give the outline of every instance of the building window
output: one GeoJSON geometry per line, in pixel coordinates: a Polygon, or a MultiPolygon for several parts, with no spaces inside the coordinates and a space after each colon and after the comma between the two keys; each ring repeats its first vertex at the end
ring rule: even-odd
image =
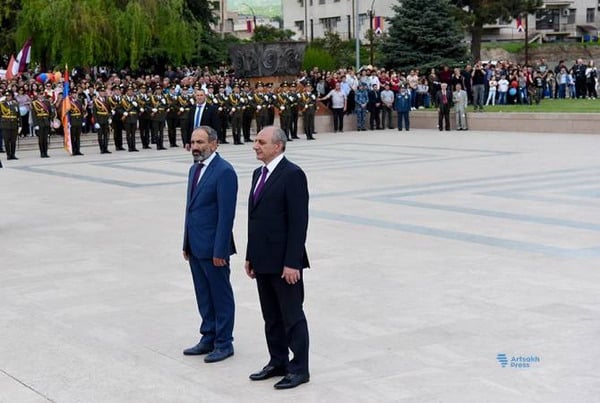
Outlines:
{"type": "Polygon", "coordinates": [[[299,7],[304,7],[304,0],[297,0],[299,5],[301,6],[299,7]]]}
{"type": "Polygon", "coordinates": [[[300,31],[302,36],[305,36],[304,27],[304,21],[295,21],[294,24],[297,30],[300,31]]]}
{"type": "Polygon", "coordinates": [[[319,21],[322,25],[324,30],[328,32],[331,32],[337,29],[337,23],[342,19],[339,17],[331,17],[329,18],[323,18],[319,19],[319,21]]]}
{"type": "Polygon", "coordinates": [[[568,24],[575,24],[576,20],[576,9],[569,9],[569,15],[567,21],[568,24]]]}
{"type": "Polygon", "coordinates": [[[313,6],[313,0],[309,0],[309,6],[313,6]]]}
{"type": "Polygon", "coordinates": [[[593,23],[595,19],[595,9],[593,8],[587,8],[586,11],[586,23],[593,23]]]}
{"type": "Polygon", "coordinates": [[[540,9],[536,11],[536,30],[552,30],[558,33],[560,25],[560,9],[540,9]]]}

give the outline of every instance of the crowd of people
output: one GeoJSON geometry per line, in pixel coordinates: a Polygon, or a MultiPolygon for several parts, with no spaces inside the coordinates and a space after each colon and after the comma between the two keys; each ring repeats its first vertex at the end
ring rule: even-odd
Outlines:
{"type": "MultiPolygon", "coordinates": [[[[137,152],[136,139],[140,140],[143,148],[163,150],[167,140],[170,147],[178,147],[177,128],[183,145],[189,148],[190,132],[202,122],[196,121],[199,107],[206,103],[210,123],[217,130],[220,143],[228,143],[228,129],[235,145],[249,142],[254,120],[256,134],[265,126],[273,125],[276,114],[289,142],[298,138],[299,119],[303,120],[305,139],[315,140],[314,120],[319,100],[333,111],[333,132],[343,132],[344,117],[349,114],[356,114],[358,130],[394,129],[393,115],[397,116],[396,128],[409,130],[409,112],[419,109],[436,108],[440,113],[439,129],[450,127],[445,124],[451,107],[457,112],[457,121],[465,121],[466,105],[471,104],[476,112],[488,105],[540,103],[542,99],[597,98],[597,70],[592,60],[585,64],[580,58],[569,68],[563,60],[552,69],[543,58],[534,65],[523,66],[505,61],[474,64],[452,69],[448,66],[426,72],[415,69],[406,72],[366,66],[357,71],[353,67],[324,72],[316,67],[309,71],[303,71],[294,79],[278,84],[257,82],[253,85],[243,79],[236,79],[234,70],[222,64],[217,70],[195,67],[167,68],[163,75],[132,75],[128,71],[112,72],[105,68],[95,68],[87,72],[80,70],[72,71],[69,99],[71,134],[73,155],[82,155],[79,144],[81,133],[97,133],[100,153],[110,153],[108,146],[111,131],[116,151],[124,150],[124,132],[128,152],[137,152]]],[[[0,82],[0,151],[7,150],[7,159],[17,159],[15,152],[17,136],[38,136],[41,156],[48,157],[47,136],[53,133],[62,135],[63,84],[60,80],[39,82],[40,75],[29,73],[12,80],[0,82]]],[[[458,129],[467,129],[466,124],[458,123],[458,129]]]]}

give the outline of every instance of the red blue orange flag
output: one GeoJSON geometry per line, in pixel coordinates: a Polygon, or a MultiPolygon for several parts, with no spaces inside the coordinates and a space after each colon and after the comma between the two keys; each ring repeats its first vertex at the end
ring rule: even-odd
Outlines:
{"type": "Polygon", "coordinates": [[[63,128],[64,136],[64,148],[68,153],[72,155],[73,151],[71,141],[71,132],[70,111],[71,107],[69,94],[70,90],[69,77],[68,67],[66,64],[65,68],[65,72],[63,76],[63,92],[62,107],[60,108],[61,112],[61,120],[63,128]]]}

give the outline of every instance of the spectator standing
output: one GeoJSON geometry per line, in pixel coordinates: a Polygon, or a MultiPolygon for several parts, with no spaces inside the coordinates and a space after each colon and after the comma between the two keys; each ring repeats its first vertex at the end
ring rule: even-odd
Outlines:
{"type": "Polygon", "coordinates": [[[377,129],[378,130],[382,129],[380,117],[381,105],[381,99],[378,84],[373,84],[371,88],[368,92],[368,97],[369,99],[368,103],[369,117],[369,121],[370,129],[373,130],[377,129]]]}
{"type": "Polygon", "coordinates": [[[409,132],[410,126],[409,114],[411,110],[411,95],[405,86],[401,86],[400,90],[395,99],[394,108],[397,112],[398,131],[401,131],[404,123],[404,129],[409,132]]]}
{"type": "Polygon", "coordinates": [[[597,79],[597,70],[593,60],[590,60],[586,69],[585,73],[586,77],[587,95],[588,99],[596,99],[597,97],[596,87],[597,79]]]}
{"type": "Polygon", "coordinates": [[[347,100],[346,96],[341,89],[339,82],[335,84],[335,88],[322,98],[319,98],[320,101],[331,99],[331,107],[333,114],[334,133],[339,132],[343,132],[343,124],[344,114],[346,110],[347,106],[347,100]]]}
{"type": "Polygon", "coordinates": [[[474,70],[472,77],[472,83],[473,101],[474,109],[476,112],[479,108],[479,111],[483,111],[484,98],[485,92],[485,73],[481,65],[477,63],[474,70]]]}
{"type": "Polygon", "coordinates": [[[390,83],[386,83],[384,87],[386,87],[381,91],[382,115],[382,127],[384,128],[393,129],[392,118],[394,107],[394,92],[390,88],[390,83]]]}
{"type": "Polygon", "coordinates": [[[468,97],[466,93],[462,88],[461,84],[457,84],[456,90],[453,93],[453,101],[455,109],[456,116],[457,130],[468,130],[466,114],[467,110],[468,97]]]}
{"type": "Polygon", "coordinates": [[[15,98],[18,103],[21,122],[21,127],[20,132],[22,137],[33,136],[30,132],[30,127],[29,123],[30,115],[32,100],[25,90],[23,86],[18,88],[17,94],[15,98]]]}
{"type": "Polygon", "coordinates": [[[492,76],[488,83],[489,87],[488,96],[485,105],[488,106],[491,101],[491,105],[495,105],[495,101],[496,97],[498,82],[495,77],[496,76],[492,76]]]}
{"type": "Polygon", "coordinates": [[[367,113],[368,97],[367,84],[361,81],[355,95],[355,111],[357,118],[357,131],[366,131],[366,119],[367,113]]]}
{"type": "Polygon", "coordinates": [[[448,87],[448,83],[442,83],[440,90],[436,95],[436,102],[438,113],[438,127],[440,131],[445,130],[450,132],[450,121],[449,114],[452,107],[453,100],[452,99],[452,93],[448,87]]]}
{"type": "Polygon", "coordinates": [[[507,93],[509,89],[509,82],[506,78],[506,76],[502,75],[497,85],[498,99],[498,104],[501,105],[505,105],[507,102],[507,93]]]}

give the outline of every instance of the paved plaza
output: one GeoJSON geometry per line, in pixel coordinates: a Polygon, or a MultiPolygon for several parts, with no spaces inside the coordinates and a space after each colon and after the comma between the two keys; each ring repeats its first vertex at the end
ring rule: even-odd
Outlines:
{"type": "Polygon", "coordinates": [[[97,147],[83,149],[84,157],[69,157],[63,150],[51,150],[51,159],[41,160],[37,151],[19,152],[20,161],[5,161],[0,176],[0,402],[337,402],[597,402],[600,391],[600,144],[599,135],[415,131],[319,133],[317,142],[298,141],[288,144],[288,158],[305,168],[311,193],[308,250],[312,268],[305,273],[306,295],[305,305],[311,337],[311,382],[289,391],[273,390],[276,379],[253,383],[247,376],[268,362],[256,287],[243,271],[246,237],[247,203],[251,171],[259,165],[250,146],[221,145],[219,152],[237,168],[240,184],[234,233],[239,253],[232,258],[232,280],[236,299],[235,356],[220,363],[205,364],[201,358],[182,356],[182,350],[198,342],[198,319],[190,271],[181,251],[187,174],[192,156],[180,148],[99,155],[97,147]]]}

